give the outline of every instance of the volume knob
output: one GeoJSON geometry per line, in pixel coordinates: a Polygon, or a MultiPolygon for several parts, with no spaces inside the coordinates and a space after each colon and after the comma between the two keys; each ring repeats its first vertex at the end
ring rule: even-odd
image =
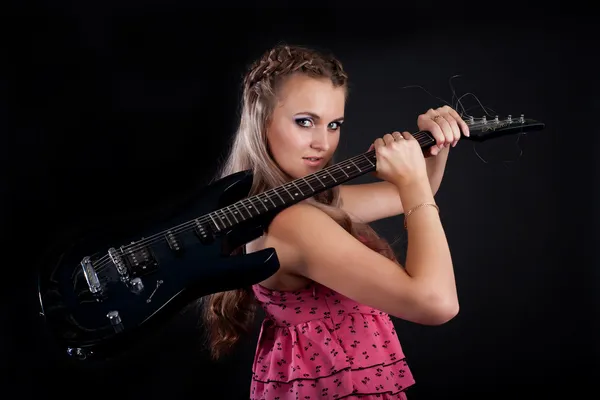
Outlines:
{"type": "Polygon", "coordinates": [[[131,281],[131,289],[133,293],[138,294],[142,292],[144,288],[141,278],[137,277],[132,280],[131,281]]]}

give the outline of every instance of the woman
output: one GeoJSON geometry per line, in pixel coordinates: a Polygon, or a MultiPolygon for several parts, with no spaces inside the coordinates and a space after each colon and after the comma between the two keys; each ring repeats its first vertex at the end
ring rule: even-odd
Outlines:
{"type": "MultiPolygon", "coordinates": [[[[280,263],[280,271],[249,289],[214,294],[206,298],[205,322],[211,337],[211,353],[217,359],[233,346],[253,320],[256,302],[263,307],[266,317],[263,322],[254,360],[250,398],[255,399],[280,399],[353,398],[405,399],[405,390],[414,383],[389,315],[421,324],[442,324],[457,315],[458,303],[451,257],[434,198],[443,174],[449,145],[456,145],[462,131],[468,135],[468,127],[453,109],[446,107],[420,115],[418,122],[419,128],[431,131],[437,142],[430,152],[433,157],[425,157],[419,143],[408,132],[387,134],[373,142],[377,158],[375,175],[383,181],[364,185],[342,185],[286,209],[276,216],[262,237],[246,245],[245,252],[253,252],[269,246],[276,249],[280,263]],[[407,265],[401,267],[387,243],[367,225],[371,221],[404,213],[408,231],[407,265]]],[[[340,62],[333,57],[307,48],[280,45],[265,53],[251,68],[245,78],[240,126],[220,177],[250,168],[255,173],[252,195],[330,166],[339,141],[347,93],[347,76],[340,62]]]]}

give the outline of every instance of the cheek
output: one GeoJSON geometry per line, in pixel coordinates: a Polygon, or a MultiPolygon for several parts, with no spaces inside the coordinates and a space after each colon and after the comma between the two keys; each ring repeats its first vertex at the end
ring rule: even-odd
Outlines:
{"type": "Polygon", "coordinates": [[[290,131],[289,127],[273,126],[267,136],[271,153],[278,163],[284,163],[290,154],[297,147],[296,142],[298,140],[297,136],[290,131]]]}
{"type": "Polygon", "coordinates": [[[333,148],[335,148],[338,146],[340,138],[340,134],[339,133],[335,133],[331,135],[331,138],[330,143],[333,148]]]}
{"type": "Polygon", "coordinates": [[[288,154],[291,152],[295,152],[302,151],[305,147],[310,145],[310,135],[309,135],[299,127],[287,125],[272,131],[271,140],[274,152],[278,154],[288,154]]]}
{"type": "Polygon", "coordinates": [[[288,129],[287,139],[289,146],[294,148],[298,150],[302,150],[309,146],[311,142],[311,137],[310,133],[306,129],[299,127],[295,126],[288,129]]]}

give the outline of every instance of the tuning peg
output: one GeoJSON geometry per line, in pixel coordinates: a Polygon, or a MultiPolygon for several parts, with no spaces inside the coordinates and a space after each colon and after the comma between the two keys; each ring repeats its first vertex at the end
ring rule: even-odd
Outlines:
{"type": "Polygon", "coordinates": [[[498,123],[499,121],[499,117],[497,114],[494,119],[494,122],[498,123]]]}
{"type": "Polygon", "coordinates": [[[521,114],[519,122],[524,123],[525,121],[524,114],[521,114]]]}

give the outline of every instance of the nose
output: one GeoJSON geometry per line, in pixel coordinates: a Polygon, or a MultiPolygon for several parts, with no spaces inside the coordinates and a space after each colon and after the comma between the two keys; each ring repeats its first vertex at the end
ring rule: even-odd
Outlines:
{"type": "Polygon", "coordinates": [[[312,137],[311,148],[325,152],[329,150],[330,147],[329,136],[327,129],[314,129],[312,137]]]}

